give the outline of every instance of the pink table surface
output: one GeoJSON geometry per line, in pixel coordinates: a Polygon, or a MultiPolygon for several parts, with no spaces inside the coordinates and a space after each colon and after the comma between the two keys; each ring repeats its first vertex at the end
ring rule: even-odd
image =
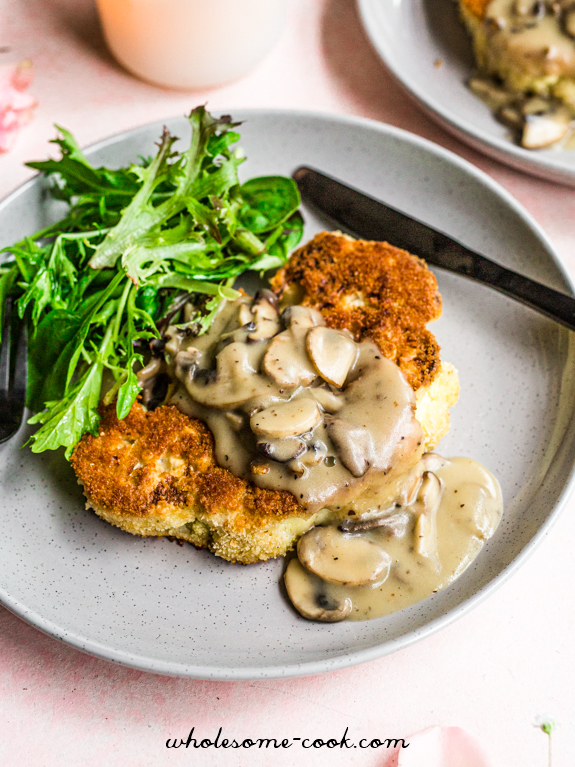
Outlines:
{"type": "MultiPolygon", "coordinates": [[[[575,625],[572,596],[575,579],[572,550],[575,537],[575,498],[525,566],[495,594],[466,617],[421,643],[378,661],[321,676],[294,680],[218,683],[163,677],[119,667],[83,654],[49,638],[0,608],[0,764],[5,767],[70,765],[120,767],[191,763],[205,765],[354,765],[369,767],[385,764],[384,750],[306,751],[299,747],[275,751],[166,751],[166,738],[185,737],[193,725],[200,737],[213,737],[221,725],[229,738],[340,737],[347,726],[351,737],[403,737],[432,724],[463,726],[477,735],[493,755],[494,767],[544,767],[547,763],[547,738],[533,723],[539,715],[549,714],[559,723],[554,738],[554,767],[573,767],[575,747],[571,731],[575,709],[575,625]]],[[[0,0],[0,46],[9,45],[12,51],[0,54],[0,62],[31,57],[37,70],[32,92],[40,100],[34,122],[24,130],[12,152],[0,157],[0,197],[31,175],[22,162],[46,157],[55,121],[72,130],[83,145],[121,130],[188,111],[191,106],[207,100],[211,108],[278,107],[309,109],[371,117],[413,131],[454,151],[483,169],[510,191],[544,227],[570,269],[575,270],[575,191],[517,173],[472,151],[436,126],[400,90],[369,46],[352,0],[295,0],[290,21],[278,46],[252,74],[240,81],[210,92],[183,93],[160,89],[138,81],[121,69],[106,52],[91,0],[0,0]]]]}

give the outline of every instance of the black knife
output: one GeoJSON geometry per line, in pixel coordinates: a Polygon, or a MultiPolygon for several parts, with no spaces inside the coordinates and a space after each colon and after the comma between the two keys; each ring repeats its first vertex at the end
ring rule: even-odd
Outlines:
{"type": "Polygon", "coordinates": [[[293,174],[303,200],[312,208],[351,234],[363,239],[384,240],[423,258],[431,265],[468,277],[493,288],[531,307],[572,330],[575,330],[575,299],[508,269],[473,251],[447,235],[329,176],[309,167],[300,167],[293,174]]]}

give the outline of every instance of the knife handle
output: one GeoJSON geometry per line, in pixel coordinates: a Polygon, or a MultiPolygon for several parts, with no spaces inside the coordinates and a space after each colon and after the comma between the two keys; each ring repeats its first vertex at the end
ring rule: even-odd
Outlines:
{"type": "Polygon", "coordinates": [[[575,330],[575,298],[555,290],[502,266],[471,250],[461,243],[396,209],[312,168],[302,166],[293,173],[304,201],[320,213],[351,234],[365,239],[388,240],[394,245],[420,256],[433,266],[462,275],[488,286],[524,304],[558,322],[571,330],[575,330]]]}
{"type": "Polygon", "coordinates": [[[516,272],[506,268],[495,262],[462,246],[454,249],[452,241],[442,242],[443,237],[438,237],[436,243],[436,251],[438,258],[437,266],[467,277],[490,287],[534,309],[570,329],[575,331],[575,298],[555,290],[516,272]]]}

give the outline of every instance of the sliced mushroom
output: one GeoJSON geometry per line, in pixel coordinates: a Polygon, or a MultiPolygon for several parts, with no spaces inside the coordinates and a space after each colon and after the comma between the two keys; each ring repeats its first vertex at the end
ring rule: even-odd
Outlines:
{"type": "Polygon", "coordinates": [[[282,313],[282,319],[288,326],[287,330],[274,337],[263,360],[263,369],[279,386],[287,388],[295,388],[299,386],[309,386],[318,376],[306,350],[305,341],[308,330],[313,327],[325,324],[323,318],[320,313],[313,309],[301,306],[291,306],[282,313]]]}
{"type": "Polygon", "coordinates": [[[506,105],[497,112],[497,116],[504,124],[513,129],[516,130],[522,129],[524,124],[524,115],[518,107],[506,105]]]}
{"type": "Polygon", "coordinates": [[[343,532],[355,533],[362,532],[382,527],[387,529],[394,537],[400,537],[405,534],[410,520],[410,513],[404,510],[400,510],[391,514],[368,518],[347,518],[338,528],[343,532]]]}
{"type": "Polygon", "coordinates": [[[415,501],[412,505],[415,511],[430,514],[436,512],[441,500],[442,492],[442,485],[441,481],[436,474],[430,471],[426,471],[423,475],[422,482],[415,501]]]}
{"type": "Polygon", "coordinates": [[[280,331],[280,321],[277,307],[278,303],[277,298],[273,292],[269,290],[260,290],[257,295],[251,310],[255,320],[255,329],[248,333],[248,339],[253,342],[270,339],[280,331]]]}
{"type": "Polygon", "coordinates": [[[147,365],[140,370],[136,375],[141,386],[147,381],[153,378],[165,369],[165,364],[163,359],[158,357],[153,357],[147,365]]]}
{"type": "Polygon", "coordinates": [[[331,391],[325,383],[322,386],[311,389],[310,393],[323,409],[326,413],[333,414],[340,410],[344,403],[342,397],[331,391]]]}
{"type": "Polygon", "coordinates": [[[420,469],[419,465],[418,464],[407,476],[401,487],[401,491],[398,497],[398,503],[402,506],[409,506],[415,502],[419,488],[421,484],[423,473],[420,469]]]}
{"type": "Polygon", "coordinates": [[[428,471],[424,473],[422,482],[416,500],[413,505],[414,511],[419,512],[414,531],[415,543],[415,548],[418,553],[431,561],[437,570],[440,566],[437,547],[437,528],[436,515],[441,501],[442,489],[441,480],[433,473],[428,471]]]}
{"type": "Polygon", "coordinates": [[[317,374],[306,352],[304,340],[296,338],[291,330],[287,330],[274,337],[269,346],[263,360],[263,371],[272,378],[278,386],[291,389],[301,386],[308,386],[317,378],[317,374]]]}
{"type": "Polygon", "coordinates": [[[216,369],[196,368],[193,377],[186,379],[186,388],[193,399],[202,405],[218,409],[234,409],[253,398],[269,396],[269,387],[263,378],[257,375],[253,367],[253,359],[249,353],[249,348],[245,343],[233,342],[221,349],[216,358],[216,369]]]}
{"type": "Polygon", "coordinates": [[[240,326],[244,327],[253,321],[253,317],[251,309],[247,303],[241,303],[238,314],[240,326]]]}
{"type": "Polygon", "coordinates": [[[554,113],[541,115],[531,114],[526,115],[521,142],[522,146],[529,149],[545,148],[554,144],[566,136],[569,128],[570,121],[560,113],[554,113]]]}
{"type": "Polygon", "coordinates": [[[300,538],[297,548],[299,561],[306,569],[327,581],[355,586],[382,581],[387,578],[391,564],[391,557],[382,547],[365,537],[347,535],[333,526],[313,528],[300,538]]]}
{"type": "Polygon", "coordinates": [[[335,447],[342,463],[355,478],[363,477],[371,465],[374,451],[373,438],[369,430],[346,419],[335,416],[336,417],[325,417],[327,432],[335,447]]]}
{"type": "Polygon", "coordinates": [[[351,601],[348,597],[341,599],[328,593],[323,583],[304,570],[298,560],[294,558],[289,563],[284,576],[284,581],[289,598],[293,605],[303,617],[313,620],[325,622],[337,622],[345,619],[351,611],[352,607],[351,601]]]}
{"type": "Polygon", "coordinates": [[[271,289],[261,288],[256,294],[254,301],[254,307],[260,302],[264,301],[275,310],[275,312],[279,314],[279,301],[277,296],[271,289]]]}
{"type": "Polygon", "coordinates": [[[313,327],[325,325],[325,321],[320,312],[312,308],[299,305],[287,307],[282,313],[281,318],[286,326],[297,331],[306,331],[313,327]]]}
{"type": "Polygon", "coordinates": [[[490,79],[479,77],[474,77],[469,80],[469,87],[477,96],[483,100],[493,109],[499,109],[510,103],[511,99],[510,93],[498,86],[490,79]]]}
{"type": "Polygon", "coordinates": [[[272,440],[257,443],[257,449],[260,454],[267,458],[280,463],[287,463],[301,456],[306,451],[306,445],[301,439],[290,437],[289,438],[272,440]]]}
{"type": "Polygon", "coordinates": [[[253,415],[250,421],[251,429],[256,435],[273,439],[283,439],[287,437],[299,436],[313,430],[321,420],[320,410],[316,402],[310,398],[302,397],[268,407],[253,415]]]}
{"type": "Polygon", "coordinates": [[[167,367],[163,358],[156,357],[151,359],[149,363],[137,373],[138,382],[142,390],[141,394],[142,402],[147,409],[152,410],[164,401],[168,391],[170,380],[166,373],[167,367]]]}
{"type": "Polygon", "coordinates": [[[348,374],[356,359],[358,347],[352,339],[344,332],[321,326],[310,329],[307,335],[306,346],[309,355],[319,375],[329,383],[339,388],[343,386],[348,374]]]}
{"type": "Polygon", "coordinates": [[[533,96],[525,100],[523,104],[522,109],[524,115],[537,115],[541,116],[545,114],[550,116],[553,114],[550,110],[550,102],[539,96],[533,96]]]}
{"type": "Polygon", "coordinates": [[[423,455],[418,464],[422,471],[435,472],[447,465],[448,460],[436,453],[430,452],[423,455]]]}
{"type": "Polygon", "coordinates": [[[402,506],[411,506],[416,500],[423,478],[424,472],[435,472],[445,466],[449,461],[438,454],[430,452],[423,455],[419,462],[413,468],[404,478],[398,498],[398,503],[402,506]]]}
{"type": "Polygon", "coordinates": [[[188,347],[187,349],[179,351],[176,355],[175,360],[175,369],[176,377],[181,381],[187,373],[192,375],[202,356],[200,351],[193,347],[188,347]]]}

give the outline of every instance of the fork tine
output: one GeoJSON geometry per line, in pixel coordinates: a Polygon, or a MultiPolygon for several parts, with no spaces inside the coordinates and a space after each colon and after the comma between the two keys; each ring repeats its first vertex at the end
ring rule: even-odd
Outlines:
{"type": "Polygon", "coordinates": [[[26,378],[27,356],[26,331],[24,323],[16,323],[13,314],[13,300],[10,296],[6,302],[4,317],[2,341],[0,351],[0,444],[11,438],[19,429],[24,415],[26,394],[26,378]]]}
{"type": "Polygon", "coordinates": [[[12,298],[8,297],[5,303],[5,308],[2,329],[2,341],[0,351],[0,394],[7,398],[9,393],[10,375],[11,347],[12,335],[11,330],[12,298]]]}
{"type": "Polygon", "coordinates": [[[27,332],[25,323],[21,322],[19,330],[18,342],[15,357],[13,376],[12,395],[13,399],[18,402],[25,403],[26,399],[27,367],[27,332]]]}

